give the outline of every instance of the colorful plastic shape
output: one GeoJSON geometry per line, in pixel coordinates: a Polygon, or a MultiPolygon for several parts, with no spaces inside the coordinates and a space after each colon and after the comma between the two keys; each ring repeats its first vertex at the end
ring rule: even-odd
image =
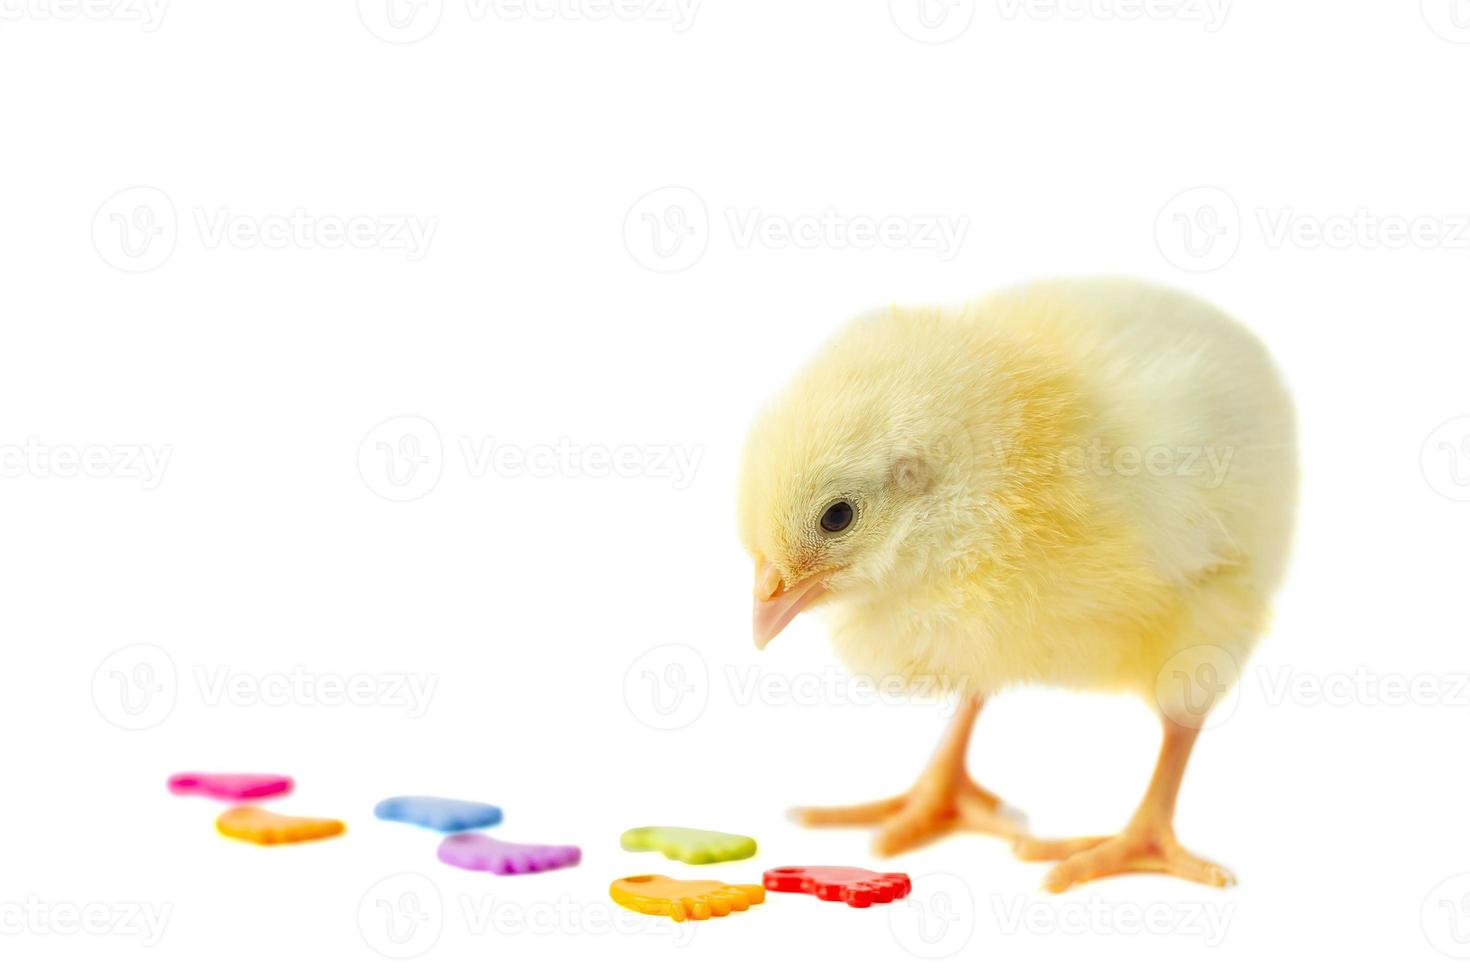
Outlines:
{"type": "Polygon", "coordinates": [[[668,916],[679,923],[688,919],[700,920],[728,915],[732,911],[743,911],[764,901],[765,889],[759,885],[732,885],[713,880],[678,880],[659,875],[639,875],[615,880],[610,887],[610,896],[621,906],[643,914],[668,916]]]}
{"type": "Polygon", "coordinates": [[[501,841],[479,833],[460,833],[444,838],[437,851],[438,859],[448,865],[474,871],[487,871],[501,875],[510,875],[541,872],[578,865],[582,854],[577,846],[524,844],[501,841]]]}
{"type": "Polygon", "coordinates": [[[753,838],[727,833],[690,828],[663,826],[632,828],[621,835],[621,848],[630,851],[658,851],[668,858],[690,864],[705,864],[744,859],[756,854],[757,843],[753,838]]]}
{"type": "Polygon", "coordinates": [[[172,775],[168,780],[168,790],[176,795],[198,795],[225,801],[233,801],[264,798],[289,793],[295,786],[290,776],[267,774],[235,773],[203,773],[185,772],[172,775]]]}
{"type": "Polygon", "coordinates": [[[824,901],[841,901],[852,907],[865,908],[875,904],[888,903],[908,895],[912,886],[907,874],[873,872],[862,868],[841,866],[813,866],[809,867],[782,867],[767,871],[763,877],[765,889],[777,892],[791,892],[811,894],[824,901]]]}
{"type": "Polygon", "coordinates": [[[225,836],[261,845],[272,845],[305,842],[333,837],[344,833],[346,828],[342,821],[328,818],[301,817],[278,814],[257,807],[244,806],[233,808],[220,815],[216,822],[217,830],[225,836]]]}
{"type": "Polygon", "coordinates": [[[494,826],[502,821],[502,811],[496,806],[478,802],[430,796],[400,796],[382,800],[374,807],[374,815],[380,819],[411,824],[442,832],[454,833],[494,826]]]}

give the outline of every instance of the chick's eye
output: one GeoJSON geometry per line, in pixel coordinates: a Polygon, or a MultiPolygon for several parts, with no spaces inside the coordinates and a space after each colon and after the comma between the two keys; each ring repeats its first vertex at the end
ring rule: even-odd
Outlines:
{"type": "Polygon", "coordinates": [[[838,501],[833,503],[825,510],[820,519],[820,524],[823,530],[830,533],[835,533],[843,531],[851,524],[854,512],[850,503],[846,501],[838,501]]]}

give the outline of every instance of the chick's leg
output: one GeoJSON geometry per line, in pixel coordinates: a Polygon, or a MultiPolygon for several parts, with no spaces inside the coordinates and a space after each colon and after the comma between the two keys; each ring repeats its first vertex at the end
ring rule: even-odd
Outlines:
{"type": "Polygon", "coordinates": [[[1043,881],[1049,891],[1060,892],[1076,884],[1104,876],[1132,872],[1160,872],[1219,887],[1235,884],[1233,875],[1224,868],[1193,855],[1178,843],[1173,830],[1174,808],[1186,764],[1199,729],[1165,720],[1163,745],[1147,792],[1129,823],[1121,833],[1110,837],[1087,837],[1058,840],[1015,839],[1013,846],[1017,855],[1026,860],[1060,860],[1043,881]]]}
{"type": "Polygon", "coordinates": [[[874,852],[886,856],[911,849],[950,832],[963,831],[990,833],[1012,840],[1021,830],[1000,799],[971,780],[965,769],[966,749],[983,700],[977,696],[964,696],[959,705],[958,712],[929,766],[908,793],[856,806],[800,808],[792,811],[792,818],[806,827],[876,825],[880,828],[874,842],[874,852]]]}

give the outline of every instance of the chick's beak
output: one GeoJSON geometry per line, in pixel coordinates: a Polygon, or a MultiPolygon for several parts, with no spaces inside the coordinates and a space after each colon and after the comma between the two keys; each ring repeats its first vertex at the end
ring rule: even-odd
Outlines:
{"type": "Polygon", "coordinates": [[[799,613],[826,594],[826,576],[812,576],[788,590],[785,586],[779,570],[763,559],[758,559],[756,565],[753,622],[753,636],[756,647],[761,650],[790,623],[799,613]]]}

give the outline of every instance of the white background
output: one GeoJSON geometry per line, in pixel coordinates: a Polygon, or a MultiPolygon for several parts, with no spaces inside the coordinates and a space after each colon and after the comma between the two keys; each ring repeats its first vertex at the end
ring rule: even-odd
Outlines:
{"type": "MultiPolygon", "coordinates": [[[[393,27],[382,2],[205,4],[66,6],[66,0],[3,0],[0,387],[4,795],[0,832],[0,969],[11,976],[518,975],[523,972],[735,976],[772,968],[956,975],[1074,972],[1216,977],[1302,967],[1453,976],[1470,954],[1470,877],[1464,749],[1470,730],[1464,609],[1470,458],[1470,415],[1464,98],[1470,73],[1470,10],[1463,2],[1150,4],[1097,0],[912,4],[734,2],[594,8],[428,3],[393,27]],[[1147,875],[1104,881],[1055,898],[999,842],[969,837],[875,864],[864,832],[804,832],[782,820],[788,804],[849,802],[899,791],[916,775],[945,721],[936,705],[856,704],[816,621],[798,623],[761,655],[749,643],[750,570],[732,529],[737,450],[756,406],[843,319],[883,303],[953,303],[1028,276],[1128,273],[1194,288],[1260,331],[1299,399],[1305,480],[1294,570],[1232,710],[1202,739],[1179,806],[1180,837],[1241,877],[1228,893],[1147,875]],[[915,904],[860,912],[795,896],[686,930],[608,910],[607,883],[623,874],[690,870],[616,845],[620,831],[645,822],[717,827],[758,837],[758,857],[705,871],[741,883],[780,863],[861,863],[916,876],[915,904]],[[581,868],[519,879],[475,875],[436,864],[433,833],[373,820],[374,801],[398,793],[461,795],[502,805],[505,839],[582,845],[581,868]],[[346,819],[345,838],[296,848],[256,849],[215,835],[215,804],[163,791],[172,770],[288,771],[300,786],[280,810],[346,819]],[[964,227],[957,250],[936,249],[924,230],[938,216],[964,227]],[[366,703],[326,704],[320,683],[368,684],[366,703]],[[393,686],[411,675],[433,693],[411,704],[393,686]],[[698,462],[686,480],[660,459],[673,449],[698,462]],[[595,455],[622,447],[620,474],[598,473],[595,455]],[[864,243],[863,224],[891,218],[888,241],[864,243]],[[415,247],[394,230],[407,219],[430,231],[415,247]],[[551,464],[534,475],[514,469],[514,452],[551,464]]],[[[997,699],[981,715],[972,769],[1048,834],[1109,832],[1126,820],[1153,763],[1155,723],[1136,701],[1028,690],[997,699]]]]}

